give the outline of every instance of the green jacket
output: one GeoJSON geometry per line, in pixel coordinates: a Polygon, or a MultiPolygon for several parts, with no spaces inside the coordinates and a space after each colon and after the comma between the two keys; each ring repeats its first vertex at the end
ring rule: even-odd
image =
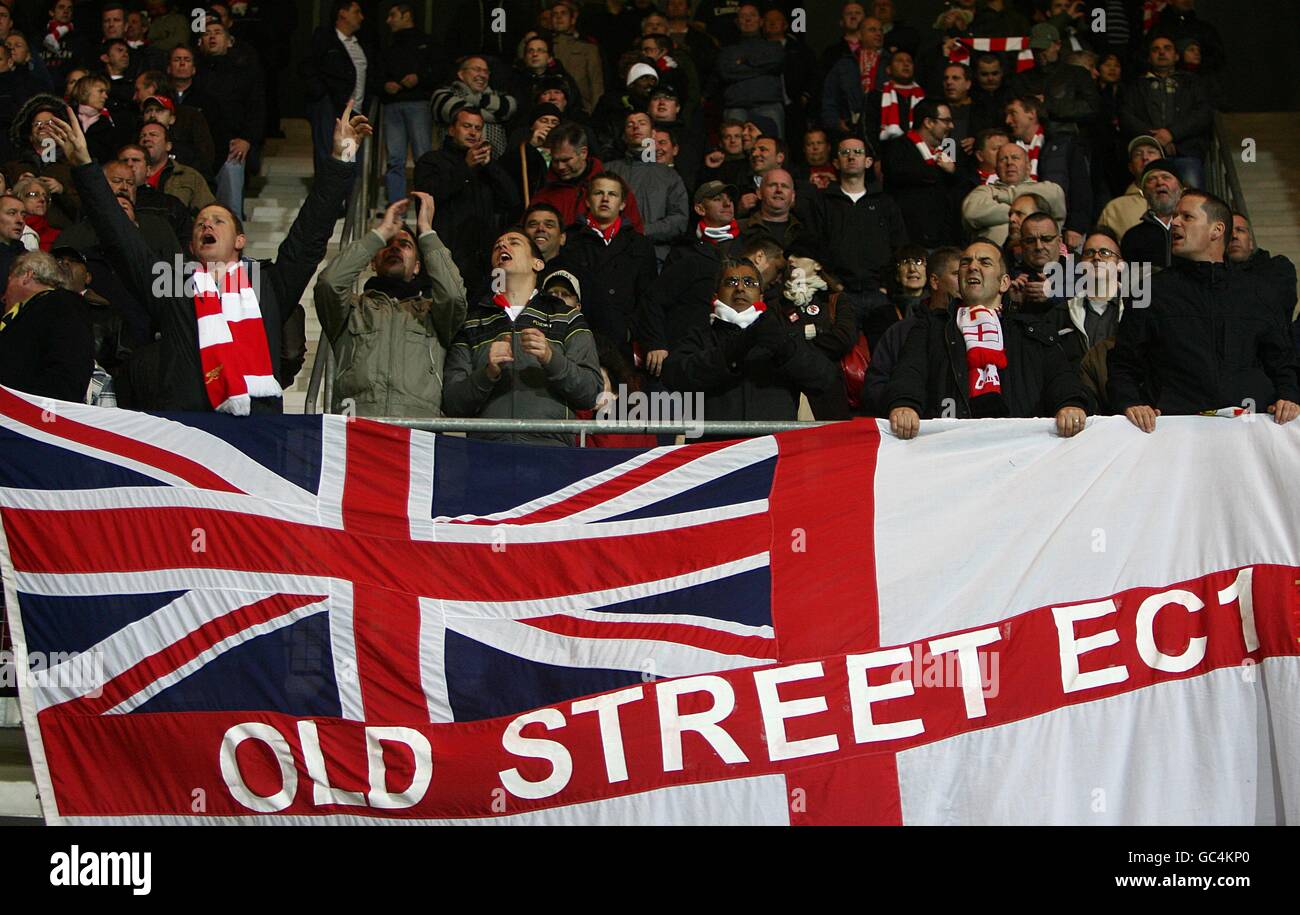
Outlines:
{"type": "Polygon", "coordinates": [[[423,233],[418,240],[423,269],[432,282],[432,299],[417,296],[398,300],[378,290],[352,291],[357,277],[386,244],[378,233],[372,230],[346,248],[322,272],[316,284],[314,304],[324,332],[333,347],[335,370],[331,412],[344,412],[349,399],[355,416],[440,417],[446,352],[467,312],[465,285],[446,247],[433,230],[423,233]]]}
{"type": "MultiPolygon", "coordinates": [[[[447,416],[518,419],[573,419],[574,411],[592,409],[603,384],[594,338],[583,315],[551,294],[537,292],[513,322],[503,308],[494,304],[490,293],[472,307],[448,354],[444,403],[447,416]],[[552,347],[552,357],[545,366],[520,348],[520,332],[528,327],[542,330],[552,347]],[[491,344],[498,340],[511,340],[513,361],[504,366],[500,378],[493,382],[486,374],[491,344]]],[[[569,433],[479,433],[479,438],[553,445],[573,445],[577,438],[569,433]]]]}
{"type": "Polygon", "coordinates": [[[217,202],[206,181],[198,171],[173,159],[165,166],[159,183],[163,192],[177,198],[194,214],[210,204],[217,202]]]}

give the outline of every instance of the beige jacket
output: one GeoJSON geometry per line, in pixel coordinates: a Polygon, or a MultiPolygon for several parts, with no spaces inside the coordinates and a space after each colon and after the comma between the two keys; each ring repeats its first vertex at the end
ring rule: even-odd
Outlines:
{"type": "Polygon", "coordinates": [[[1149,207],[1148,202],[1136,184],[1131,184],[1123,195],[1113,199],[1105,206],[1097,222],[1112,231],[1118,239],[1122,239],[1126,232],[1138,224],[1149,207]]]}
{"type": "MultiPolygon", "coordinates": [[[[583,97],[581,101],[582,108],[590,113],[604,92],[603,69],[599,48],[595,45],[569,34],[559,34],[554,37],[553,54],[573,79],[583,97]]],[[[520,105],[526,107],[526,100],[521,100],[520,105]]]]}
{"type": "Polygon", "coordinates": [[[1016,185],[1007,185],[999,181],[991,185],[981,185],[970,192],[963,202],[961,210],[963,226],[968,238],[986,237],[1000,246],[1005,243],[1008,233],[1008,219],[1011,203],[1019,196],[1030,193],[1038,194],[1047,201],[1051,215],[1060,222],[1066,215],[1066,206],[1064,193],[1060,186],[1051,181],[1034,181],[1030,180],[1016,185]]]}

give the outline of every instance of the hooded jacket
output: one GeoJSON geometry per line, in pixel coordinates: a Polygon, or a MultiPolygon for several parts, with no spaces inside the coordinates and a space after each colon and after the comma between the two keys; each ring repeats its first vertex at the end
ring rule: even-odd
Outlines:
{"type": "Polygon", "coordinates": [[[371,231],[344,249],[322,272],[315,286],[314,303],[323,331],[334,349],[335,379],[331,412],[343,412],[344,400],[352,400],[357,416],[439,417],[446,353],[467,311],[465,287],[449,251],[434,230],[423,233],[418,240],[423,269],[414,279],[428,278],[432,293],[398,297],[385,292],[373,278],[360,295],[352,291],[356,278],[387,244],[377,232],[371,231]]]}

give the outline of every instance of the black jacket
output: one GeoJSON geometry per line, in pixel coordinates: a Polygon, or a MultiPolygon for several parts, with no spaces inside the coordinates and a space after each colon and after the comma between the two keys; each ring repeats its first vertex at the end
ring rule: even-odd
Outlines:
{"type": "Polygon", "coordinates": [[[1038,161],[1038,180],[1054,182],[1061,187],[1066,197],[1067,210],[1064,228],[1086,234],[1093,222],[1092,178],[1084,146],[1076,137],[1063,134],[1055,134],[1045,137],[1038,161]]]}
{"type": "Polygon", "coordinates": [[[498,160],[472,170],[465,161],[465,151],[447,137],[440,148],[424,154],[415,164],[414,188],[433,196],[435,203],[433,226],[452,254],[453,259],[472,295],[488,270],[490,250],[501,225],[502,216],[519,205],[518,188],[498,160]]]}
{"type": "Polygon", "coordinates": [[[217,168],[226,161],[230,140],[238,138],[256,146],[263,142],[265,126],[265,96],[263,75],[260,65],[253,60],[243,65],[229,54],[203,57],[195,81],[201,87],[204,105],[203,111],[208,120],[213,142],[217,168]],[[215,118],[208,108],[216,112],[215,118]]]}
{"type": "Polygon", "coordinates": [[[1165,414],[1194,414],[1206,410],[1253,405],[1254,411],[1263,412],[1279,398],[1300,402],[1296,356],[1286,326],[1279,315],[1269,287],[1260,277],[1230,264],[1198,262],[1175,258],[1172,266],[1152,278],[1149,308],[1129,308],[1119,326],[1116,345],[1108,357],[1108,397],[1117,413],[1135,405],[1152,405],[1165,414]]]}
{"type": "MultiPolygon", "coordinates": [[[[154,296],[154,256],[114,198],[100,168],[93,163],[75,168],[73,174],[86,211],[99,236],[122,264],[126,281],[153,316],[162,335],[160,375],[163,381],[160,397],[152,410],[212,411],[204,385],[193,299],[182,294],[154,296]]],[[[258,299],[273,365],[281,351],[282,327],[302,320],[301,297],[324,256],[339,212],[348,195],[358,168],[330,159],[323,170],[318,170],[310,192],[278,250],[275,261],[260,265],[258,299]]],[[[276,375],[282,386],[290,384],[305,359],[305,351],[279,360],[276,375]]],[[[252,408],[257,413],[279,413],[283,405],[280,398],[254,398],[252,408]]]]}
{"type": "Polygon", "coordinates": [[[1176,146],[1176,155],[1204,157],[1208,151],[1213,119],[1213,106],[1202,81],[1194,74],[1184,71],[1177,71],[1165,80],[1148,72],[1129,84],[1122,95],[1120,114],[1121,132],[1126,140],[1141,135],[1151,135],[1157,127],[1169,130],[1176,146]],[[1174,87],[1172,92],[1166,91],[1168,85],[1174,87]]]}
{"type": "Polygon", "coordinates": [[[676,391],[704,393],[704,420],[751,420],[790,421],[797,419],[800,393],[817,396],[842,383],[839,368],[808,341],[786,330],[775,306],[745,330],[726,322],[713,320],[709,326],[691,331],[665,361],[662,377],[665,384],[676,391]],[[780,343],[770,346],[762,341],[764,333],[780,343]]]}
{"type": "Polygon", "coordinates": [[[1170,230],[1148,210],[1139,223],[1128,230],[1121,240],[1121,254],[1124,261],[1130,264],[1141,264],[1148,263],[1158,269],[1166,268],[1172,263],[1171,240],[1170,230]]]}
{"type": "Polygon", "coordinates": [[[625,223],[608,245],[583,223],[569,226],[566,243],[551,269],[574,267],[582,282],[582,311],[593,332],[603,336],[629,353],[632,331],[637,322],[637,316],[656,278],[656,263],[654,247],[648,239],[625,223]]]}
{"type": "Polygon", "coordinates": [[[950,174],[936,166],[927,164],[910,139],[905,136],[885,142],[882,157],[885,190],[894,199],[903,215],[910,240],[929,249],[958,243],[961,237],[958,214],[960,178],[956,172],[950,174]]]}
{"type": "MultiPolygon", "coordinates": [[[[336,113],[341,113],[352,96],[356,81],[356,69],[346,48],[338,36],[337,30],[331,24],[318,27],[312,36],[310,51],[300,67],[304,79],[307,99],[312,102],[328,96],[336,113]]],[[[367,96],[374,94],[381,84],[381,68],[375,48],[366,41],[362,34],[356,35],[367,60],[365,90],[367,96]]]]}
{"type": "Polygon", "coordinates": [[[838,183],[834,183],[816,195],[813,211],[814,227],[823,254],[823,265],[840,279],[848,289],[858,292],[879,288],[882,275],[892,261],[894,251],[909,241],[908,229],[901,211],[894,198],[881,192],[880,188],[868,186],[866,195],[855,202],[845,194],[838,183]]]}
{"type": "MultiPolygon", "coordinates": [[[[370,58],[378,69],[378,90],[385,102],[428,101],[438,82],[435,77],[434,66],[435,55],[442,57],[441,51],[427,34],[417,28],[413,27],[393,33],[389,46],[380,54],[370,58]],[[383,83],[390,81],[400,83],[408,74],[416,74],[418,82],[411,88],[401,87],[398,92],[390,94],[383,89],[383,83]]],[[[349,84],[342,100],[344,107],[353,87],[349,84]]],[[[338,43],[346,58],[346,50],[338,43]]],[[[355,69],[351,79],[355,81],[355,69]]],[[[349,57],[348,66],[353,66],[349,57]]]]}
{"type": "Polygon", "coordinates": [[[727,248],[727,242],[717,245],[707,240],[693,239],[688,243],[683,243],[673,247],[658,278],[652,283],[635,330],[635,336],[645,351],[664,349],[672,351],[688,333],[708,327],[722,258],[727,248]]]}
{"type": "MultiPolygon", "coordinates": [[[[929,312],[911,328],[885,393],[886,411],[905,406],[916,410],[922,418],[968,418],[990,414],[984,411],[993,403],[972,405],[969,388],[965,341],[956,324],[956,308],[961,304],[954,301],[946,312],[929,312]]],[[[1001,321],[1008,365],[1000,371],[1002,408],[1000,415],[1022,418],[1054,415],[1064,406],[1086,408],[1087,402],[1077,373],[1073,371],[1051,327],[1037,317],[1023,314],[1008,315],[1003,311],[1001,321]]],[[[988,395],[978,400],[990,401],[988,395]]]]}
{"type": "Polygon", "coordinates": [[[35,295],[25,303],[17,315],[0,333],[0,384],[36,396],[80,403],[84,402],[94,364],[94,340],[89,315],[80,297],[65,290],[49,290],[35,295]]]}
{"type": "Polygon", "coordinates": [[[1280,255],[1272,255],[1265,249],[1257,248],[1246,261],[1237,266],[1249,272],[1264,282],[1269,290],[1271,300],[1285,324],[1290,324],[1297,300],[1297,275],[1295,266],[1288,257],[1280,255]]]}

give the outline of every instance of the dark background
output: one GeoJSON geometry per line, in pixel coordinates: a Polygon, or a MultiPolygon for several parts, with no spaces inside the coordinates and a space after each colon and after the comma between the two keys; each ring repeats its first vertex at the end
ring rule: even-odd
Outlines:
{"type": "MultiPolygon", "coordinates": [[[[1296,56],[1300,40],[1300,3],[1295,0],[1201,0],[1195,5],[1199,16],[1218,27],[1228,49],[1229,65],[1224,84],[1226,111],[1300,111],[1300,57],[1296,56]]],[[[312,30],[328,18],[330,0],[280,0],[299,4],[299,26],[288,45],[294,63],[283,88],[282,109],[286,116],[305,117],[296,68],[305,53],[312,30]]],[[[839,0],[808,0],[802,5],[807,11],[808,39],[818,52],[836,37],[839,0]]],[[[414,0],[421,25],[436,35],[443,35],[446,22],[460,0],[414,0]]],[[[915,26],[929,26],[944,7],[943,0],[895,0],[899,16],[915,26]]],[[[361,0],[369,24],[382,34],[388,4],[382,0],[361,0]]]]}

